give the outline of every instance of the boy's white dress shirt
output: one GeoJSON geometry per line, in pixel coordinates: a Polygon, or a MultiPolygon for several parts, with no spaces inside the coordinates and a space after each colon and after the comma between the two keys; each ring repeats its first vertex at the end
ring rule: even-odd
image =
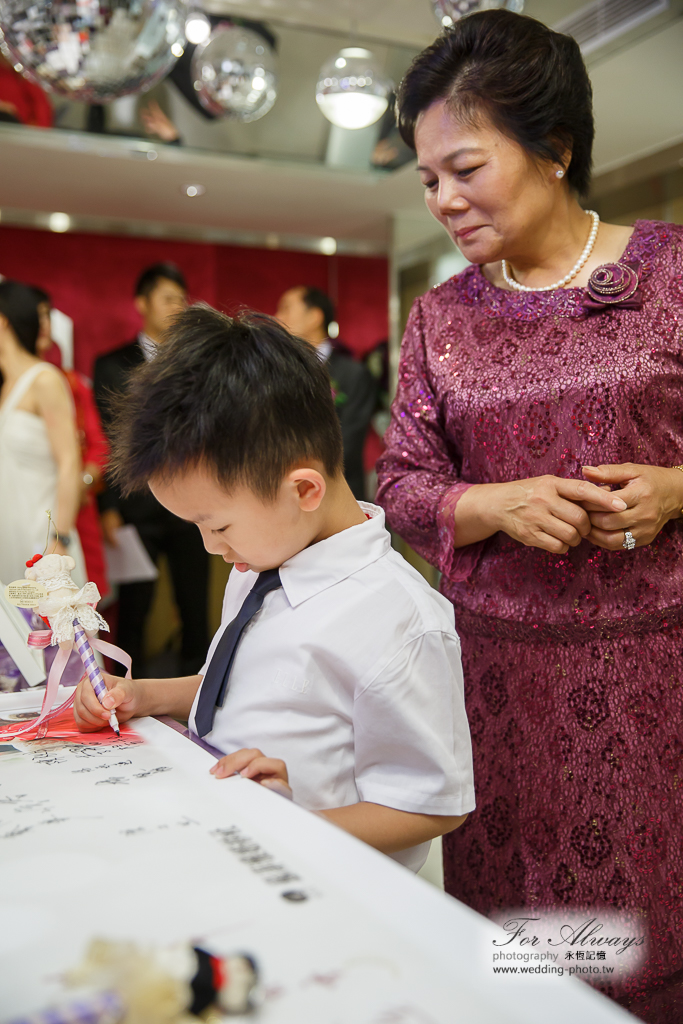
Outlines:
{"type": "MultiPolygon", "coordinates": [[[[266,595],[263,606],[246,628],[235,655],[224,706],[216,710],[213,728],[204,738],[225,753],[255,747],[286,762],[295,802],[312,811],[367,801],[410,812],[456,816],[475,809],[470,737],[464,704],[460,648],[451,604],[433,589],[392,547],[380,507],[360,502],[369,519],[302,550],[280,566],[281,588],[266,595]]],[[[257,577],[255,573],[232,571],[226,588],[221,625],[210,646],[207,665],[227,624],[234,618],[257,577]]],[[[412,870],[419,870],[428,852],[429,843],[392,855],[412,870]]],[[[194,731],[197,696],[188,722],[194,731]]]]}

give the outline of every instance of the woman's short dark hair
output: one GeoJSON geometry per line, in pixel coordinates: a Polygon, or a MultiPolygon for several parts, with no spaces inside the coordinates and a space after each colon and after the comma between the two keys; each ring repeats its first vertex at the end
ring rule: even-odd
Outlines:
{"type": "Polygon", "coordinates": [[[457,117],[474,124],[483,112],[495,126],[534,157],[565,164],[567,150],[572,150],[567,175],[570,186],[580,195],[586,195],[590,184],[594,130],[591,85],[578,44],[572,37],[554,31],[537,20],[505,10],[486,10],[464,17],[415,58],[401,84],[396,103],[398,125],[403,140],[415,149],[415,129],[419,115],[437,100],[447,99],[457,117]]]}
{"type": "Polygon", "coordinates": [[[5,317],[17,340],[22,347],[31,354],[35,355],[40,326],[38,311],[38,300],[34,290],[31,286],[10,279],[0,280],[0,314],[5,317]]]}
{"type": "Polygon", "coordinates": [[[301,459],[318,459],[331,477],[343,470],[341,430],[333,401],[329,374],[312,346],[293,336],[275,319],[248,311],[233,319],[199,303],[178,314],[155,358],[134,372],[128,390],[119,398],[113,428],[113,477],[126,494],[145,487],[152,477],[166,479],[187,469],[205,466],[226,489],[243,483],[265,500],[274,499],[286,474],[301,459]]]}

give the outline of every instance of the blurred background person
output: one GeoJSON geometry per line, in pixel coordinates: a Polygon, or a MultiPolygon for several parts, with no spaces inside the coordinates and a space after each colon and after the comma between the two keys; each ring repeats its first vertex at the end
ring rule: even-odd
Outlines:
{"type": "Polygon", "coordinates": [[[140,111],[139,115],[147,134],[154,136],[171,145],[182,145],[181,135],[174,123],[165,113],[157,101],[152,99],[140,111]]]}
{"type": "MultiPolygon", "coordinates": [[[[102,597],[109,593],[103,547],[103,540],[96,496],[104,487],[104,473],[108,456],[108,448],[90,383],[84,376],[72,370],[62,368],[73,397],[77,433],[81,454],[82,467],[80,505],[76,520],[76,526],[84,556],[87,579],[96,583],[102,597]]],[[[39,357],[57,365],[61,364],[61,354],[58,347],[53,341],[51,329],[51,299],[48,293],[39,288],[33,288],[38,303],[39,333],[36,350],[39,357]]]]}
{"type": "Polygon", "coordinates": [[[5,115],[1,120],[12,121],[26,125],[40,127],[53,127],[53,108],[45,91],[18,73],[7,59],[0,54],[0,113],[5,115]]]}
{"type": "Polygon", "coordinates": [[[74,580],[82,585],[85,581],[83,558],[75,524],[81,493],[81,460],[72,399],[67,385],[60,371],[40,359],[36,353],[39,330],[39,318],[35,291],[26,284],[4,279],[0,284],[0,373],[3,381],[0,390],[0,580],[6,583],[23,578],[26,560],[45,550],[48,533],[47,509],[52,511],[52,524],[48,540],[49,549],[75,557],[74,580]]]}
{"type": "Polygon", "coordinates": [[[322,290],[307,286],[298,286],[288,290],[281,296],[277,307],[276,316],[290,332],[313,345],[322,361],[326,362],[330,375],[335,405],[341,426],[344,452],[344,470],[347,481],[355,497],[361,501],[365,498],[363,450],[370,422],[375,409],[377,397],[377,384],[365,366],[335,348],[329,336],[329,325],[335,321],[335,310],[331,299],[322,290]]]}
{"type": "MultiPolygon", "coordinates": [[[[118,529],[125,524],[134,524],[151,559],[156,563],[163,552],[166,556],[182,627],[179,675],[195,674],[204,662],[208,645],[208,616],[207,611],[209,560],[198,529],[172,515],[148,492],[124,498],[117,488],[108,483],[99,498],[103,534],[106,542],[116,547],[118,529]]],[[[142,319],[143,327],[136,339],[96,360],[94,371],[94,394],[106,433],[112,417],[112,400],[124,393],[130,373],[144,361],[153,359],[167,327],[174,316],[185,308],[187,300],[185,278],[173,263],[163,262],[149,267],[140,275],[135,288],[135,306],[142,319]]],[[[119,587],[118,643],[132,657],[134,674],[141,675],[144,662],[144,626],[154,598],[155,581],[124,583],[119,587]]]]}

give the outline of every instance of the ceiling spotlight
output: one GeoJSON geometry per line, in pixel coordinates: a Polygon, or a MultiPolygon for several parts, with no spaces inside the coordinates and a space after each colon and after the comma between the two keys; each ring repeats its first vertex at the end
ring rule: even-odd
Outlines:
{"type": "Polygon", "coordinates": [[[189,14],[185,23],[185,34],[188,42],[195,45],[199,45],[205,42],[209,37],[211,33],[211,23],[205,14],[200,9],[194,9],[189,14]]]}
{"type": "Polygon", "coordinates": [[[360,129],[375,123],[386,111],[394,86],[391,80],[383,76],[372,52],[359,47],[347,47],[325,63],[321,69],[316,89],[316,100],[324,116],[333,124],[345,129],[360,129]]]}
{"type": "Polygon", "coordinates": [[[184,186],[182,190],[188,197],[193,197],[200,196],[204,194],[206,190],[204,186],[200,184],[189,184],[184,186]]]}
{"type": "Polygon", "coordinates": [[[328,236],[320,239],[320,251],[326,255],[334,255],[337,250],[337,243],[335,238],[328,236]]]}
{"type": "Polygon", "coordinates": [[[63,212],[53,212],[48,219],[48,225],[51,231],[61,233],[68,231],[71,226],[71,219],[69,215],[63,212]]]}
{"type": "Polygon", "coordinates": [[[336,339],[339,335],[339,331],[340,331],[338,322],[332,320],[328,325],[327,333],[329,338],[336,339]]]}
{"type": "Polygon", "coordinates": [[[447,29],[453,26],[455,22],[468,15],[477,11],[492,8],[503,8],[516,13],[521,13],[524,7],[524,0],[432,0],[432,6],[437,20],[442,27],[447,29]]]}
{"type": "Polygon", "coordinates": [[[182,56],[184,52],[184,48],[178,41],[171,46],[171,51],[174,56],[178,58],[182,56]]]}

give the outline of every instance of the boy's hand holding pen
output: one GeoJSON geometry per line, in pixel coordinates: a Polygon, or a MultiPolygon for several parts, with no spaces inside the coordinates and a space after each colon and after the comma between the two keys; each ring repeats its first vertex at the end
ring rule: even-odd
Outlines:
{"type": "Polygon", "coordinates": [[[113,712],[120,724],[139,714],[138,706],[140,702],[139,685],[138,681],[120,678],[103,672],[102,677],[107,691],[100,701],[87,677],[80,681],[76,691],[73,709],[76,723],[80,731],[87,732],[101,730],[109,723],[113,712]]]}
{"type": "Polygon", "coordinates": [[[200,674],[172,679],[128,679],[102,673],[107,692],[99,701],[88,679],[81,680],[77,689],[74,704],[74,716],[76,724],[80,731],[89,732],[105,728],[113,710],[121,724],[134,717],[168,714],[179,719],[187,719],[202,678],[200,674]]]}

